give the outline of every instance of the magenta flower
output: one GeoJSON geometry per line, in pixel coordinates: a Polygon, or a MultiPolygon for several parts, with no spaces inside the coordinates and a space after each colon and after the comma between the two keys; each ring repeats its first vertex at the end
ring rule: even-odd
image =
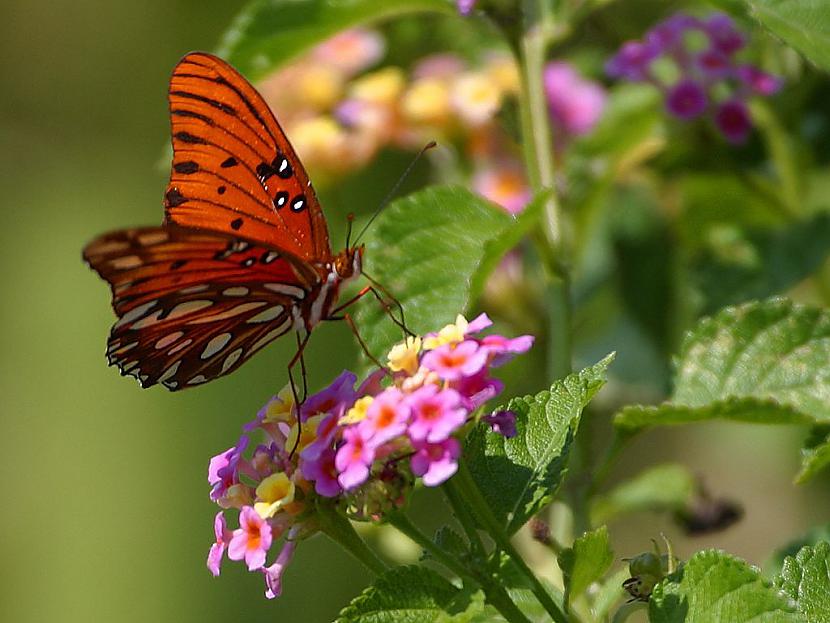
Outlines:
{"type": "Polygon", "coordinates": [[[290,532],[288,537],[274,564],[268,567],[264,567],[261,569],[265,577],[266,587],[265,597],[269,599],[273,599],[281,595],[282,591],[282,585],[281,580],[285,569],[293,557],[296,546],[296,541],[292,539],[293,535],[290,532]]]}
{"type": "Polygon", "coordinates": [[[608,61],[605,68],[608,75],[613,78],[619,78],[631,81],[646,81],[650,75],[650,64],[657,58],[661,51],[657,46],[636,41],[629,41],[624,44],[617,54],[608,61]]]}
{"type": "Polygon", "coordinates": [[[307,398],[302,407],[302,421],[304,422],[313,415],[324,413],[334,414],[340,417],[347,406],[354,402],[357,396],[354,388],[357,378],[355,374],[349,371],[344,371],[325,389],[307,398]]]}
{"type": "Polygon", "coordinates": [[[477,373],[485,365],[487,358],[487,351],[479,347],[478,343],[473,340],[466,340],[457,344],[445,344],[426,353],[423,358],[422,363],[425,367],[437,373],[440,378],[450,381],[454,381],[466,376],[471,376],[477,373]]]}
{"type": "Polygon", "coordinates": [[[718,128],[727,140],[735,145],[744,142],[750,133],[752,126],[748,110],[746,106],[742,101],[736,100],[731,100],[723,103],[719,106],[715,116],[715,121],[718,128]]]}
{"type": "Polygon", "coordinates": [[[270,525],[258,515],[252,507],[244,506],[239,514],[240,528],[234,531],[228,547],[228,557],[232,560],[245,560],[249,570],[253,571],[264,566],[266,555],[272,541],[272,534],[270,525]]]}
{"type": "Polygon", "coordinates": [[[704,76],[708,79],[721,79],[729,77],[732,69],[732,64],[731,60],[727,55],[720,51],[715,49],[710,49],[700,54],[697,58],[697,63],[704,76]]]}
{"type": "Polygon", "coordinates": [[[413,392],[407,399],[412,411],[412,422],[409,427],[409,434],[412,440],[419,441],[425,440],[431,443],[441,442],[446,439],[466,421],[466,411],[461,406],[461,398],[458,392],[453,389],[440,389],[434,385],[427,385],[413,392]]]}
{"type": "Polygon", "coordinates": [[[454,388],[458,391],[462,398],[462,402],[469,411],[474,410],[499,394],[503,389],[503,384],[500,380],[489,377],[485,368],[482,371],[473,376],[463,378],[453,384],[454,388]]]}
{"type": "Polygon", "coordinates": [[[601,117],[606,103],[606,95],[604,89],[597,83],[583,79],[572,66],[565,62],[558,61],[549,63],[544,69],[544,84],[551,116],[556,126],[568,135],[577,136],[589,133],[595,126],[601,117]]]}
{"type": "Polygon", "coordinates": [[[486,313],[482,313],[467,324],[465,335],[473,335],[480,332],[494,324],[492,322],[486,313]]]}
{"type": "Polygon", "coordinates": [[[341,493],[342,489],[337,479],[338,473],[335,463],[335,451],[330,449],[323,452],[313,460],[303,460],[301,463],[301,471],[304,478],[309,481],[315,483],[315,491],[321,496],[330,498],[335,497],[341,493]]]}
{"type": "Polygon", "coordinates": [[[207,567],[215,577],[220,575],[220,567],[224,552],[228,543],[232,539],[232,534],[227,528],[223,512],[221,510],[215,517],[214,523],[215,543],[211,545],[207,560],[207,567]]]}
{"type": "Polygon", "coordinates": [[[455,438],[450,438],[438,443],[415,443],[416,452],[411,459],[411,467],[414,474],[422,477],[425,485],[430,486],[437,486],[451,477],[457,470],[457,460],[461,453],[460,443],[455,438]]]}
{"type": "Polygon", "coordinates": [[[736,70],[736,74],[740,80],[756,94],[767,96],[777,93],[783,85],[783,79],[762,71],[751,65],[740,65],[736,70]]]}
{"type": "Polygon", "coordinates": [[[457,0],[457,9],[461,15],[469,15],[472,11],[477,1],[478,0],[457,0]]]}
{"type": "Polygon", "coordinates": [[[368,478],[369,468],[374,458],[374,453],[372,448],[363,437],[358,427],[349,427],[344,430],[343,435],[345,443],[337,452],[335,459],[335,466],[339,473],[338,482],[346,490],[352,489],[360,485],[368,478]]]}
{"type": "Polygon", "coordinates": [[[520,354],[529,350],[532,346],[534,342],[533,336],[526,335],[515,338],[509,339],[499,335],[489,335],[482,338],[481,342],[482,348],[486,349],[491,358],[489,366],[494,367],[498,367],[510,361],[516,354],[520,354]]]}
{"type": "Polygon", "coordinates": [[[729,55],[733,54],[745,46],[746,41],[744,37],[736,28],[734,22],[728,15],[721,13],[714,13],[704,20],[703,27],[714,47],[720,51],[729,55]]]}
{"type": "Polygon", "coordinates": [[[699,20],[693,16],[682,13],[677,13],[659,23],[646,34],[646,41],[650,44],[657,50],[661,52],[669,50],[678,44],[682,42],[683,35],[688,31],[692,29],[698,28],[702,25],[699,20]]]}
{"type": "Polygon", "coordinates": [[[403,395],[401,391],[395,388],[389,388],[378,395],[371,403],[366,412],[366,418],[357,425],[363,439],[367,440],[375,447],[403,434],[406,429],[410,413],[410,407],[403,399],[403,395]]]}
{"type": "Polygon", "coordinates": [[[708,103],[707,94],[700,84],[692,80],[687,79],[679,82],[669,89],[666,101],[667,110],[673,115],[681,119],[686,120],[694,118],[700,115],[706,110],[708,103]]]}
{"type": "Polygon", "coordinates": [[[223,497],[230,487],[239,482],[238,472],[238,468],[242,455],[248,444],[248,437],[242,434],[236,446],[230,448],[226,451],[213,457],[209,462],[208,477],[209,484],[213,485],[210,495],[211,500],[216,501],[223,497]]]}
{"type": "Polygon", "coordinates": [[[516,416],[512,411],[502,410],[481,418],[483,422],[487,423],[493,431],[507,438],[512,438],[517,434],[516,423],[516,416]]]}

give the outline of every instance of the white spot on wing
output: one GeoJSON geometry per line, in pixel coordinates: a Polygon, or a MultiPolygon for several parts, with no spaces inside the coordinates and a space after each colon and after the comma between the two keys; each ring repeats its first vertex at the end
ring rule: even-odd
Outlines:
{"type": "Polygon", "coordinates": [[[132,255],[116,258],[110,261],[111,266],[116,269],[123,270],[136,268],[142,265],[142,261],[140,257],[136,255],[132,255]]]}
{"type": "Polygon", "coordinates": [[[277,293],[283,294],[302,300],[305,296],[305,291],[298,287],[286,284],[276,283],[267,283],[263,286],[267,289],[277,293]]]}
{"type": "Polygon", "coordinates": [[[164,242],[168,240],[168,234],[164,231],[156,231],[152,232],[146,232],[137,236],[138,241],[141,245],[148,246],[164,242]]]}
{"type": "Polygon", "coordinates": [[[238,287],[233,287],[223,290],[222,294],[226,296],[230,296],[237,297],[246,296],[249,292],[249,288],[242,286],[236,286],[238,287]]]}
{"type": "Polygon", "coordinates": [[[198,375],[188,380],[188,385],[193,385],[203,383],[207,381],[206,377],[203,375],[198,375]]]}
{"type": "Polygon", "coordinates": [[[232,333],[223,333],[212,338],[207,344],[201,355],[202,360],[208,359],[218,352],[222,350],[232,338],[232,333]]]}
{"type": "Polygon", "coordinates": [[[161,349],[165,348],[173,343],[185,334],[181,331],[176,331],[165,336],[158,340],[155,345],[155,349],[161,349]]]}
{"type": "Polygon", "coordinates": [[[223,320],[246,312],[257,308],[266,305],[266,303],[261,301],[255,302],[242,303],[234,306],[226,311],[208,316],[200,317],[188,322],[188,324],[199,324],[223,320]]]}
{"type": "Polygon", "coordinates": [[[180,294],[187,294],[198,293],[209,289],[209,286],[205,284],[201,285],[197,285],[186,288],[179,291],[180,294]]]}
{"type": "Polygon", "coordinates": [[[137,321],[130,326],[130,329],[135,330],[150,326],[158,322],[159,322],[159,317],[163,310],[158,310],[152,314],[141,319],[137,321]]]}
{"type": "Polygon", "coordinates": [[[167,368],[161,376],[159,377],[158,382],[163,383],[175,375],[181,363],[181,360],[177,360],[177,361],[167,368]]]}
{"type": "Polygon", "coordinates": [[[118,328],[135,320],[145,315],[157,302],[157,299],[138,306],[127,312],[122,316],[120,320],[116,323],[114,328],[118,328]]]}
{"type": "Polygon", "coordinates": [[[166,354],[171,355],[172,355],[181,350],[185,348],[193,342],[193,340],[192,339],[188,339],[183,342],[172,349],[166,354]]]}
{"type": "Polygon", "coordinates": [[[276,305],[265,310],[247,320],[248,323],[258,323],[267,322],[273,320],[283,313],[284,309],[283,305],[276,305]]]}
{"type": "Polygon", "coordinates": [[[209,300],[193,300],[181,303],[175,306],[170,312],[166,319],[171,320],[204,309],[213,305],[213,302],[209,300]]]}
{"type": "Polygon", "coordinates": [[[229,368],[233,366],[243,353],[243,348],[238,348],[230,353],[226,358],[222,366],[222,373],[226,372],[229,368]]]}

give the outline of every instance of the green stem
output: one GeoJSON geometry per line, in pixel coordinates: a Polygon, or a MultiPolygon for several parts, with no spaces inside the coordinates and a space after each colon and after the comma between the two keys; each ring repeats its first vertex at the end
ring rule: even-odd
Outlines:
{"type": "Polygon", "coordinates": [[[474,579],[470,571],[458,560],[440,548],[428,537],[415,526],[402,512],[398,511],[387,515],[386,518],[389,523],[429,553],[434,558],[443,564],[461,578],[474,579]]]}
{"type": "Polygon", "coordinates": [[[533,593],[554,621],[558,623],[568,623],[568,619],[560,606],[556,603],[538,578],[527,565],[513,545],[478,488],[463,460],[459,465],[459,470],[454,478],[460,479],[458,485],[465,499],[472,514],[479,523],[488,533],[498,548],[506,554],[529,583],[533,593]]]}
{"type": "MultiPolygon", "coordinates": [[[[476,581],[480,583],[487,599],[502,615],[509,623],[529,623],[528,619],[514,603],[498,579],[491,576],[485,567],[477,569],[472,569],[468,572],[473,574],[476,581]]],[[[469,512],[463,496],[457,485],[457,478],[452,478],[442,485],[442,489],[456,517],[467,535],[473,550],[481,561],[486,559],[486,551],[477,531],[477,526],[473,517],[469,512]]]]}
{"type": "Polygon", "coordinates": [[[335,506],[320,502],[317,507],[317,517],[320,523],[321,531],[353,556],[375,575],[381,575],[389,568],[368,546],[357,533],[347,518],[340,513],[335,506]]]}
{"type": "MultiPolygon", "coordinates": [[[[549,0],[525,0],[526,27],[517,46],[522,82],[522,92],[520,100],[524,155],[531,188],[537,194],[547,189],[555,189],[554,149],[547,101],[544,90],[543,78],[546,50],[555,32],[552,4],[549,0]]],[[[564,215],[555,192],[547,198],[540,234],[534,238],[544,266],[548,283],[547,291],[548,309],[548,373],[551,378],[564,378],[571,370],[571,308],[566,236],[567,228],[564,215]]]]}

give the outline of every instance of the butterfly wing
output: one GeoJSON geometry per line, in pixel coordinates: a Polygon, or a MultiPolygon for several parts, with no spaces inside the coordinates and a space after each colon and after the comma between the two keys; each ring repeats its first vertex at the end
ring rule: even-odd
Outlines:
{"type": "Polygon", "coordinates": [[[196,51],[185,56],[175,68],[170,83],[169,97],[174,155],[171,177],[165,196],[166,222],[200,230],[209,230],[232,236],[237,235],[270,247],[282,249],[305,261],[329,261],[331,253],[326,223],[314,190],[303,167],[267,104],[248,81],[220,58],[196,51]]]}
{"type": "Polygon", "coordinates": [[[109,363],[118,366],[122,374],[134,375],[145,388],[159,382],[173,390],[201,384],[233,371],[263,346],[292,329],[303,299],[318,286],[320,277],[307,263],[285,253],[250,241],[172,227],[124,230],[103,235],[85,247],[84,258],[112,287],[113,303],[118,319],[111,331],[107,352],[109,363]]]}

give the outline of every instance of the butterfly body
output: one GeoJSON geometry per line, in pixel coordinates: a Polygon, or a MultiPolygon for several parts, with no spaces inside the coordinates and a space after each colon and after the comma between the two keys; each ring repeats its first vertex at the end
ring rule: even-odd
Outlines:
{"type": "Polygon", "coordinates": [[[171,176],[164,198],[165,216],[163,226],[121,230],[102,235],[84,248],[84,259],[112,286],[113,306],[118,319],[112,329],[106,353],[110,364],[135,377],[145,387],[159,383],[172,390],[199,385],[231,372],[267,344],[292,330],[307,334],[333,311],[343,284],[361,274],[363,247],[351,247],[334,256],[330,248],[326,223],[310,181],[274,116],[254,88],[228,64],[210,54],[190,53],[182,59],[172,74],[169,95],[174,154],[171,176]]]}

